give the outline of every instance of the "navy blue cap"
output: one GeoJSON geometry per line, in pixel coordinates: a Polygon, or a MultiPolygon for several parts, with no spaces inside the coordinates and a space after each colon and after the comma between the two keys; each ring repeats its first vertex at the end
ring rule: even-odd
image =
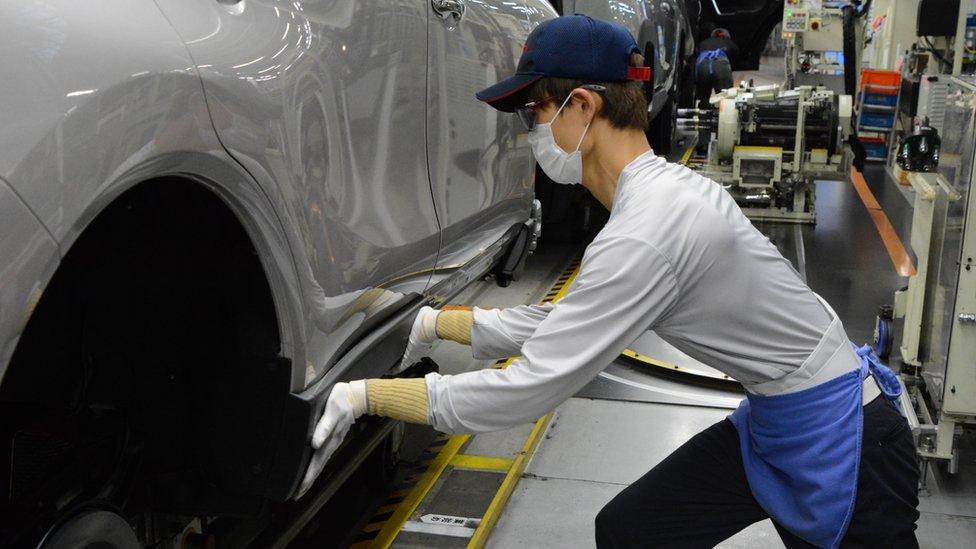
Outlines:
{"type": "Polygon", "coordinates": [[[597,82],[612,82],[650,79],[650,69],[646,67],[630,67],[630,54],[640,51],[628,30],[617,24],[591,18],[584,15],[570,15],[547,20],[535,28],[529,35],[518,64],[515,75],[477,93],[475,97],[501,111],[511,112],[521,104],[521,92],[543,77],[558,77],[597,82]]]}

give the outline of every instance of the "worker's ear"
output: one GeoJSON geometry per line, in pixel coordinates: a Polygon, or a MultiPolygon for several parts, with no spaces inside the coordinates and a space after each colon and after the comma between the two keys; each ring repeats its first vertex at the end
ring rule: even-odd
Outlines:
{"type": "Polygon", "coordinates": [[[595,117],[595,113],[599,110],[601,99],[598,93],[591,90],[580,88],[575,88],[572,93],[574,103],[579,103],[581,111],[587,118],[591,120],[595,117]]]}

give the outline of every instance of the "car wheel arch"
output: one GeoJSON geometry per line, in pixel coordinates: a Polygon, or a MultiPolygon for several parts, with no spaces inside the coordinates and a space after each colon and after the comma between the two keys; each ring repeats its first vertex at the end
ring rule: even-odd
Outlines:
{"type": "MultiPolygon", "coordinates": [[[[187,359],[187,365],[165,365],[164,357],[129,360],[137,372],[144,365],[146,380],[132,382],[144,393],[150,385],[178,403],[176,388],[171,391],[164,386],[188,378],[180,388],[197,396],[187,397],[188,409],[201,413],[201,433],[194,434],[200,464],[213,478],[216,485],[234,487],[257,497],[263,494],[262,467],[270,471],[275,458],[273,449],[257,458],[233,457],[262,454],[233,448],[239,429],[227,429],[236,419],[235,415],[272,394],[283,400],[292,392],[292,362],[286,359],[275,300],[271,295],[271,280],[245,222],[241,220],[241,207],[214,183],[181,174],[154,178],[121,189],[81,230],[47,284],[44,293],[13,354],[7,373],[0,386],[0,404],[11,395],[30,395],[36,386],[38,402],[50,401],[60,394],[74,394],[73,378],[67,375],[60,393],[49,387],[53,362],[43,349],[68,321],[58,319],[64,309],[105,309],[90,313],[91,319],[79,330],[87,334],[64,337],[86,341],[71,356],[94,355],[90,360],[106,372],[121,373],[120,364],[112,364],[111,338],[125,339],[135,334],[133,344],[120,344],[127,356],[137,357],[136,348],[143,338],[151,343],[145,352],[149,356],[166,347],[153,347],[153,333],[125,332],[126,324],[145,324],[144,332],[169,324],[151,320],[155,313],[173,322],[188,322],[187,333],[216,326],[217,333],[234,335],[235,342],[209,351],[202,337],[191,337],[192,343],[167,355],[171,363],[187,359]],[[183,236],[193,235],[193,228],[184,230],[174,242],[167,242],[167,235],[154,235],[141,244],[140,239],[158,219],[139,221],[139,216],[156,217],[154,198],[169,194],[184,194],[195,203],[178,212],[173,206],[185,205],[171,195],[160,206],[162,223],[201,222],[201,230],[216,231],[195,244],[183,236]],[[145,257],[175,258],[186,265],[176,267],[171,288],[167,277],[149,272],[166,262],[160,259],[151,265],[112,275],[103,284],[90,284],[114,267],[128,269],[127,261],[144,246],[145,257]],[[165,301],[179,301],[182,297],[188,302],[213,298],[213,304],[187,310],[207,311],[229,307],[229,313],[215,313],[195,324],[172,311],[159,313],[151,308],[165,301]],[[192,260],[224,245],[235,249],[208,262],[206,272],[219,273],[224,280],[193,283],[192,260]],[[267,296],[252,298],[261,303],[248,312],[253,287],[267,285],[267,296]],[[221,352],[238,346],[245,347],[221,362],[221,352]],[[266,376],[267,389],[259,383],[239,379],[266,376]],[[161,297],[155,300],[139,296],[159,289],[161,297]],[[92,295],[78,297],[87,286],[92,295]],[[215,369],[209,374],[200,370],[210,365],[215,369]],[[145,317],[126,315],[143,310],[145,317]],[[205,222],[210,214],[216,219],[212,225],[205,222]],[[128,278],[136,280],[130,288],[124,281],[128,278]],[[219,262],[226,261],[227,267],[220,270],[219,262]],[[225,230],[232,236],[223,240],[225,230]]],[[[266,425],[254,427],[264,433],[255,440],[272,440],[280,426],[270,419],[266,425]]],[[[165,330],[157,337],[169,340],[175,348],[184,344],[165,330]]],[[[173,428],[160,426],[165,418],[155,418],[148,423],[168,434],[173,428]]],[[[119,408],[135,405],[128,396],[119,396],[119,408]]],[[[162,403],[149,396],[146,400],[168,410],[162,403]]],[[[65,359],[64,363],[70,370],[77,359],[65,359]]],[[[178,413],[172,420],[179,423],[182,416],[178,413]]]]}

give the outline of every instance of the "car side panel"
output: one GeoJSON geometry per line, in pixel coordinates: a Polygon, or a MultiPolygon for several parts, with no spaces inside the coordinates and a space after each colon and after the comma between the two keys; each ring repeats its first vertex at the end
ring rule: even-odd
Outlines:
{"type": "Polygon", "coordinates": [[[564,14],[584,14],[594,18],[619,24],[623,26],[636,38],[639,34],[642,21],[648,17],[647,9],[655,1],[643,0],[569,0],[564,2],[564,14]]]}
{"type": "Polygon", "coordinates": [[[559,1],[541,0],[524,0],[526,14],[529,20],[532,29],[543,21],[559,16],[558,8],[563,3],[559,1]]]}
{"type": "Polygon", "coordinates": [[[5,182],[0,179],[0,260],[0,379],[2,379],[19,337],[40,297],[43,288],[57,267],[60,257],[56,243],[40,222],[5,182]]]}
{"type": "Polygon", "coordinates": [[[184,40],[200,72],[213,121],[223,146],[265,188],[273,202],[281,204],[284,224],[291,231],[304,308],[307,354],[303,387],[322,376],[342,351],[343,345],[388,304],[395,304],[404,295],[426,289],[439,247],[439,230],[428,183],[425,141],[426,31],[429,1],[423,0],[311,0],[288,2],[249,0],[231,5],[199,0],[159,0],[160,6],[184,40]]]}
{"type": "Polygon", "coordinates": [[[684,49],[681,39],[685,19],[682,9],[677,2],[669,0],[656,0],[647,2],[647,20],[643,22],[641,35],[637,37],[639,46],[643,49],[645,42],[651,41],[654,45],[654,54],[653,65],[655,73],[654,90],[649,113],[651,120],[660,113],[669,96],[674,94],[676,79],[680,78],[680,65],[684,49]]]}
{"type": "MultiPolygon", "coordinates": [[[[65,254],[91,221],[121,193],[144,180],[167,175],[190,176],[213,187],[238,213],[261,255],[275,295],[284,354],[296,358],[297,305],[293,262],[276,215],[265,194],[223,150],[214,133],[200,83],[185,47],[153,1],[103,0],[96,10],[84,2],[52,1],[0,3],[4,32],[0,34],[0,66],[6,76],[0,80],[0,173],[65,254]]],[[[0,328],[6,335],[23,329],[22,321],[3,317],[0,328]]],[[[45,276],[30,292],[42,291],[49,279],[45,276]]],[[[16,232],[3,232],[4,240],[20,238],[16,232]]],[[[24,311],[20,306],[6,312],[24,311]]],[[[32,293],[31,304],[40,298],[32,293]]]]}
{"type": "Polygon", "coordinates": [[[475,257],[503,235],[513,225],[529,218],[533,193],[533,162],[526,134],[513,114],[499,112],[476,100],[475,93],[514,73],[516,64],[532,25],[523,3],[491,0],[487,2],[466,2],[463,16],[459,22],[446,21],[432,13],[429,24],[428,95],[427,133],[431,183],[438,215],[443,231],[443,244],[434,283],[475,257]]]}
{"type": "Polygon", "coordinates": [[[0,63],[5,77],[0,80],[0,173],[34,211],[59,242],[67,248],[85,225],[82,214],[107,183],[116,177],[120,165],[123,169],[155,151],[175,120],[182,124],[195,123],[184,116],[191,110],[192,94],[202,95],[184,46],[152,3],[147,1],[105,0],[95,9],[83,2],[60,1],[0,2],[0,16],[4,29],[0,36],[0,63]]]}
{"type": "Polygon", "coordinates": [[[648,98],[650,119],[656,117],[661,111],[676,86],[676,79],[680,78],[681,63],[693,50],[693,46],[689,48],[688,24],[685,4],[675,0],[637,0],[619,1],[597,0],[574,0],[569,7],[577,13],[620,24],[629,30],[645,57],[645,63],[653,68],[653,93],[648,98]]]}

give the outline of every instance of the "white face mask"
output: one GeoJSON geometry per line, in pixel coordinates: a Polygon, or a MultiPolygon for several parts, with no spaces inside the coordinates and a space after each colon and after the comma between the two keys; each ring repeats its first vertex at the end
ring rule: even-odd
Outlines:
{"type": "Polygon", "coordinates": [[[555,141],[552,131],[551,126],[572,96],[570,94],[557,111],[552,122],[544,124],[536,124],[532,131],[528,132],[528,140],[532,148],[534,157],[544,172],[554,181],[561,184],[580,184],[582,177],[582,161],[580,147],[590,124],[588,121],[574,153],[568,153],[561,149],[555,141]]]}

